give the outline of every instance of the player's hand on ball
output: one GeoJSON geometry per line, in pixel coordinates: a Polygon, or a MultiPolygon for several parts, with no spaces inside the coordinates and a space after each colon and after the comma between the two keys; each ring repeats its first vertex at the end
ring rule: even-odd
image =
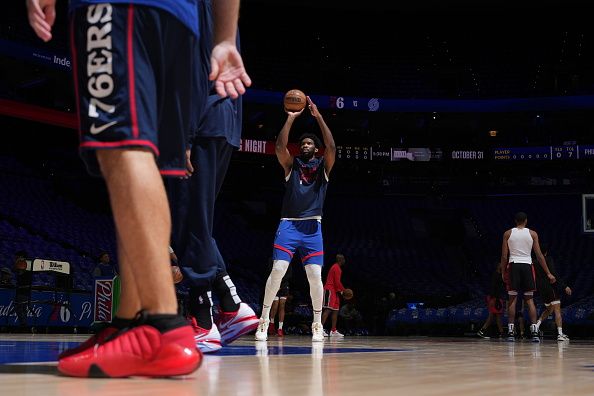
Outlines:
{"type": "Polygon", "coordinates": [[[315,118],[316,118],[321,115],[320,114],[318,110],[317,105],[311,100],[310,96],[307,96],[308,107],[310,111],[312,116],[315,118]]]}

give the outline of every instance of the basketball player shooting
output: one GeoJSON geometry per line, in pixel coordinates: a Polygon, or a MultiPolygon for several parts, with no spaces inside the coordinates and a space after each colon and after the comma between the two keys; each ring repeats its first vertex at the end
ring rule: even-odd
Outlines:
{"type": "Polygon", "coordinates": [[[295,119],[301,115],[304,110],[295,112],[287,110],[287,120],[276,140],[276,156],[285,172],[286,187],[281,212],[281,220],[277,231],[273,249],[273,267],[266,284],[262,313],[255,336],[257,341],[266,341],[267,337],[271,306],[279,288],[282,279],[296,250],[299,252],[309,283],[313,309],[312,341],[321,342],[324,338],[321,320],[323,296],[323,287],[321,273],[323,262],[323,241],[321,227],[322,209],[331,170],[335,161],[336,148],[332,134],[311,98],[307,96],[307,103],[311,114],[316,120],[321,131],[325,147],[324,157],[315,156],[321,145],[316,135],[308,133],[301,136],[299,140],[300,153],[299,157],[293,157],[287,148],[288,136],[295,119]]]}

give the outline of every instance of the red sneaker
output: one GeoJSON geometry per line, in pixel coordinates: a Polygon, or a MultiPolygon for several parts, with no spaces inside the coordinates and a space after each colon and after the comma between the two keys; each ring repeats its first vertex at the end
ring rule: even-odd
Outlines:
{"type": "Polygon", "coordinates": [[[276,329],[274,323],[271,321],[269,325],[268,332],[269,335],[274,335],[276,333],[276,329]]]}
{"type": "Polygon", "coordinates": [[[277,336],[280,337],[284,337],[285,335],[284,331],[282,330],[284,329],[278,329],[277,332],[277,336]]]}
{"type": "Polygon", "coordinates": [[[202,355],[195,345],[194,332],[191,326],[185,326],[174,329],[162,334],[154,327],[146,325],[141,325],[130,329],[100,345],[96,344],[92,347],[73,355],[60,359],[58,365],[58,370],[65,375],[79,377],[121,377],[136,376],[165,377],[191,374],[201,365],[202,355]]]}
{"type": "Polygon", "coordinates": [[[76,354],[94,346],[94,345],[103,343],[106,339],[118,331],[117,327],[108,326],[93,335],[88,339],[82,343],[75,347],[64,351],[58,356],[58,359],[62,359],[69,356],[76,354]]]}

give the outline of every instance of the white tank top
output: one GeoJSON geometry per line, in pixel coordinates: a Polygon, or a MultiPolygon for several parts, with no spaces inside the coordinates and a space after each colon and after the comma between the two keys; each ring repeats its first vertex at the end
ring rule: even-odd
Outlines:
{"type": "Polygon", "coordinates": [[[533,243],[532,237],[528,228],[512,228],[510,236],[508,240],[509,254],[509,262],[532,264],[532,259],[531,255],[533,243]]]}

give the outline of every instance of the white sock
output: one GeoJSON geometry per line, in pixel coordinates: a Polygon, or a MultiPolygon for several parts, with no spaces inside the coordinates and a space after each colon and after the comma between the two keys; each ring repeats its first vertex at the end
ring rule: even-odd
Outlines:
{"type": "Polygon", "coordinates": [[[289,265],[289,262],[285,260],[274,260],[273,267],[266,284],[261,318],[269,318],[270,314],[270,309],[274,299],[280,287],[281,281],[287,270],[289,265]]]}
{"type": "Polygon", "coordinates": [[[536,322],[536,331],[539,331],[539,328],[542,322],[540,319],[536,322]]]}
{"type": "Polygon", "coordinates": [[[210,303],[210,309],[211,323],[215,324],[214,323],[213,314],[213,308],[212,308],[214,304],[213,305],[212,295],[212,291],[207,291],[207,295],[210,303]]]}
{"type": "Polygon", "coordinates": [[[279,322],[278,330],[279,328],[279,330],[283,328],[283,322],[279,322]]]}
{"type": "Polygon", "coordinates": [[[239,304],[242,302],[240,297],[238,296],[236,288],[234,284],[229,275],[227,275],[222,278],[226,286],[229,290],[231,296],[235,304],[239,304]]]}
{"type": "Polygon", "coordinates": [[[508,326],[508,330],[509,332],[513,332],[514,330],[514,325],[513,323],[509,323],[508,326]]]}
{"type": "Polygon", "coordinates": [[[557,327],[558,333],[560,335],[562,335],[563,334],[562,327],[557,327]]]}
{"type": "Polygon", "coordinates": [[[313,322],[321,322],[322,309],[323,301],[323,286],[321,273],[322,269],[322,266],[317,264],[309,264],[305,266],[305,269],[309,284],[310,288],[310,294],[312,302],[313,312],[313,322]]]}

